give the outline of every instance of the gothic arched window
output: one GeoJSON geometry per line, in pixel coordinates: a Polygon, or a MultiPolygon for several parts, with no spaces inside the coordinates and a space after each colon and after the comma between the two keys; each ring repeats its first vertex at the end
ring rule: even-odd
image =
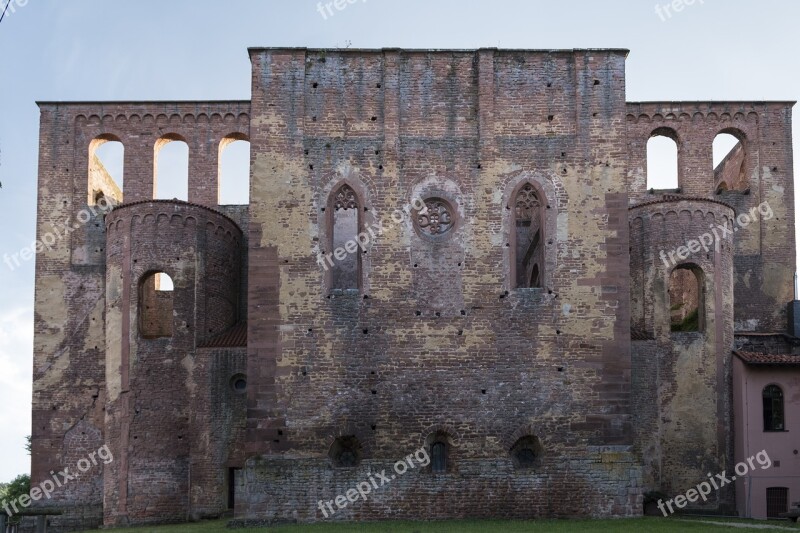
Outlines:
{"type": "Polygon", "coordinates": [[[359,289],[361,276],[361,251],[357,240],[360,230],[360,204],[357,194],[351,186],[344,184],[333,192],[330,204],[332,208],[331,218],[332,222],[332,229],[330,257],[331,267],[331,288],[340,290],[359,289]]]}
{"type": "Polygon", "coordinates": [[[526,183],[518,191],[514,200],[514,223],[512,229],[515,233],[514,246],[513,250],[515,271],[514,288],[541,288],[543,284],[544,260],[544,226],[543,205],[535,188],[530,183],[526,183]]]}

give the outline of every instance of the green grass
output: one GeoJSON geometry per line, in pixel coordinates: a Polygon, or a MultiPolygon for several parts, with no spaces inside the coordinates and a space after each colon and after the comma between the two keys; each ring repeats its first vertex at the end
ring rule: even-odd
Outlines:
{"type": "MultiPolygon", "coordinates": [[[[725,531],[758,531],[769,532],[774,530],[751,529],[747,528],[736,529],[706,523],[701,520],[685,521],[675,518],[643,518],[639,519],[601,520],[483,521],[472,520],[462,521],[427,522],[324,523],[280,526],[268,528],[254,528],[238,530],[226,529],[227,520],[168,526],[155,526],[125,529],[121,531],[148,533],[228,533],[238,531],[268,531],[272,533],[468,533],[500,532],[505,533],[629,533],[671,533],[675,532],[718,533],[725,531]]],[[[757,521],[735,520],[741,524],[766,525],[767,522],[757,521]]],[[[794,527],[788,522],[771,522],[768,524],[786,527],[794,527]]]]}
{"type": "Polygon", "coordinates": [[[699,331],[699,313],[698,309],[696,309],[691,313],[680,323],[675,323],[671,325],[671,331],[676,332],[695,332],[699,331]]]}

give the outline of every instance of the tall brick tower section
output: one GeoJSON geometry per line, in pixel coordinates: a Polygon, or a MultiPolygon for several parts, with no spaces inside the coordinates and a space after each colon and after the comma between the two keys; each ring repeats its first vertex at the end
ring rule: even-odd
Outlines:
{"type": "Polygon", "coordinates": [[[244,398],[227,386],[233,376],[244,373],[244,336],[225,335],[245,320],[246,248],[247,206],[217,206],[219,152],[230,139],[246,139],[249,134],[249,102],[41,103],[41,123],[37,236],[58,235],[57,242],[37,255],[35,310],[32,477],[34,485],[65,469],[76,474],[80,462],[106,445],[114,458],[109,464],[99,463],[55,491],[52,500],[39,503],[64,510],[64,516],[51,519],[57,530],[84,529],[101,525],[177,521],[221,513],[227,506],[227,471],[241,463],[234,445],[244,427],[244,398]],[[185,140],[190,151],[188,202],[154,199],[157,152],[166,140],[185,140]],[[94,155],[99,144],[113,140],[124,145],[124,180],[116,184],[94,155]],[[168,274],[175,290],[158,292],[152,274],[168,274]],[[110,201],[119,205],[111,212],[101,207],[110,201]]]}

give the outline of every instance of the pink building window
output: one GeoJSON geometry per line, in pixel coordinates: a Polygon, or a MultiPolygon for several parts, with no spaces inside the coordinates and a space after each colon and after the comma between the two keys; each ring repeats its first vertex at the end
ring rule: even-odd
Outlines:
{"type": "Polygon", "coordinates": [[[781,514],[788,512],[788,488],[782,487],[771,487],[766,489],[767,509],[767,518],[772,519],[779,519],[781,514]]]}
{"type": "Polygon", "coordinates": [[[784,410],[783,391],[778,385],[769,385],[763,389],[763,408],[764,432],[777,431],[785,431],[784,416],[784,410]]]}

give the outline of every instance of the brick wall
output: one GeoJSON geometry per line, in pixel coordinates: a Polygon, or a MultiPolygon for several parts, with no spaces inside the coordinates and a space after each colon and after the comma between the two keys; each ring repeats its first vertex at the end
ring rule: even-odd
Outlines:
{"type": "MultiPolygon", "coordinates": [[[[721,238],[708,248],[683,258],[676,254],[692,240],[710,232],[709,226],[729,224],[734,214],[730,207],[719,202],[678,196],[670,196],[631,208],[631,257],[633,328],[639,337],[633,343],[633,393],[639,407],[635,416],[637,432],[637,448],[644,464],[643,478],[647,490],[659,490],[672,496],[683,493],[705,479],[708,472],[720,472],[732,464],[730,359],[733,342],[734,293],[733,288],[733,237],[721,238]],[[699,332],[671,332],[670,276],[677,267],[692,267],[700,285],[699,332]]],[[[730,490],[714,494],[707,504],[694,506],[705,511],[732,510],[733,495],[730,490]]]]}
{"type": "MultiPolygon", "coordinates": [[[[503,498],[486,501],[485,493],[524,479],[505,468],[484,478],[476,464],[509,463],[509,451],[520,431],[540,437],[551,464],[587,453],[590,445],[630,445],[629,265],[624,122],[624,51],[537,52],[459,52],[252,50],[253,88],[251,138],[254,157],[250,220],[248,454],[271,465],[289,457],[301,459],[295,471],[282,462],[286,477],[331,477],[326,457],[336,436],[354,435],[361,441],[366,462],[409,454],[437,431],[460,437],[450,453],[464,483],[428,480],[449,502],[442,514],[473,506],[484,515],[503,498]],[[386,229],[362,254],[360,292],[330,292],[325,269],[316,261],[329,242],[326,207],[330,193],[342,182],[351,183],[361,199],[366,228],[382,221],[386,229]],[[514,290],[510,276],[512,191],[528,180],[546,195],[545,289],[514,290]],[[395,214],[416,197],[446,199],[457,222],[449,234],[432,240],[421,234],[412,217],[395,214]],[[471,481],[484,486],[484,493],[463,488],[471,481]]],[[[256,484],[237,508],[237,517],[288,516],[291,501],[311,499],[308,486],[287,482],[268,499],[256,484]]],[[[553,499],[590,500],[590,484],[555,485],[553,499]]],[[[612,488],[617,502],[628,502],[630,473],[612,488]]],[[[637,505],[625,503],[607,510],[608,515],[638,514],[637,505]]],[[[243,479],[256,483],[255,463],[249,462],[243,479]]],[[[427,517],[426,511],[410,505],[404,516],[427,517]]],[[[400,499],[411,498],[412,486],[399,484],[400,499]]],[[[556,476],[557,468],[547,466],[537,475],[556,476]]],[[[557,514],[555,510],[536,506],[538,514],[557,514]]],[[[303,520],[316,516],[299,509],[303,520]]]]}
{"type": "MultiPolygon", "coordinates": [[[[104,140],[118,140],[125,146],[124,195],[127,201],[152,199],[154,187],[154,165],[155,143],[163,134],[172,132],[186,139],[190,149],[190,199],[214,207],[217,201],[219,151],[228,139],[247,139],[249,131],[249,102],[57,103],[40,102],[41,116],[39,194],[37,237],[46,242],[55,235],[55,243],[37,255],[35,321],[32,476],[34,484],[48,478],[50,472],[72,467],[84,452],[95,451],[109,440],[104,411],[107,404],[106,375],[106,230],[103,210],[89,205],[91,192],[100,184],[112,196],[120,196],[92,152],[104,140]],[[86,435],[94,436],[92,441],[85,441],[86,435]]],[[[200,290],[199,322],[205,331],[192,336],[192,345],[246,316],[242,298],[232,296],[217,280],[230,279],[238,292],[246,288],[245,276],[240,275],[240,257],[226,251],[222,260],[206,261],[206,253],[214,251],[219,236],[202,229],[193,247],[186,247],[191,240],[165,243],[170,258],[177,250],[187,265],[196,261],[216,279],[200,290]]],[[[103,484],[104,470],[101,465],[59,490],[47,504],[64,508],[67,514],[52,521],[61,530],[95,527],[103,522],[103,488],[117,489],[115,483],[103,484]]],[[[226,206],[236,219],[246,221],[247,207],[226,206]]],[[[181,369],[173,378],[179,389],[189,385],[187,374],[181,369]]],[[[164,465],[164,472],[182,468],[170,463],[164,465]]],[[[135,314],[128,330],[136,334],[135,314]]],[[[112,378],[119,380],[119,369],[111,369],[112,378]]],[[[128,467],[127,459],[114,455],[124,467],[128,467]]],[[[158,422],[152,428],[158,434],[158,422]]],[[[158,467],[141,465],[148,470],[158,467]]]]}
{"type": "Polygon", "coordinates": [[[106,439],[117,460],[105,469],[105,524],[183,521],[190,517],[190,468],[193,443],[207,433],[191,423],[195,411],[192,397],[201,385],[208,386],[210,369],[194,368],[199,361],[191,355],[196,346],[233,326],[238,319],[241,231],[232,220],[208,208],[171,201],[152,201],[124,205],[107,216],[108,247],[107,251],[106,358],[108,402],[106,412],[106,439]],[[165,271],[174,282],[172,337],[146,340],[138,329],[140,285],[150,271],[165,271]]]}
{"type": "MultiPolygon", "coordinates": [[[[321,519],[317,500],[335,497],[370,469],[389,464],[440,437],[448,442],[448,473],[417,472],[336,519],[637,515],[643,489],[682,491],[730,462],[729,354],[736,331],[784,331],[794,269],[794,220],[790,103],[625,103],[625,50],[525,51],[458,51],[251,49],[253,102],[42,103],[37,236],[42,239],[67,222],[74,227],[36,257],[32,482],[36,483],[108,442],[116,459],[56,494],[54,503],[68,510],[55,524],[62,530],[101,525],[188,520],[225,512],[231,469],[244,468],[237,477],[237,519],[253,521],[321,519]],[[704,273],[706,324],[701,333],[670,334],[666,284],[668,272],[657,255],[767,202],[772,211],[738,231],[731,245],[694,260],[704,273]],[[352,290],[337,290],[322,256],[335,252],[331,196],[344,183],[358,196],[358,230],[370,236],[358,253],[352,290]],[[516,289],[515,194],[529,183],[543,203],[542,289],[516,289]],[[140,339],[137,319],[138,279],[158,269],[175,280],[173,338],[140,339]],[[189,147],[189,203],[154,202],[156,147],[162,139],[184,139],[189,147]],[[219,152],[232,139],[251,139],[251,206],[218,206],[219,152]],[[664,201],[646,191],[646,141],[653,132],[667,132],[678,141],[680,193],[664,201]],[[84,210],[97,187],[119,196],[92,152],[105,139],[124,143],[124,206],[110,215],[84,210]],[[744,183],[718,195],[712,162],[712,139],[722,131],[740,138],[744,183]],[[420,225],[414,200],[441,200],[449,211],[452,229],[439,235],[420,225]],[[363,462],[355,469],[333,468],[329,454],[337,437],[356,437],[363,462]],[[524,437],[537,437],[542,452],[533,471],[515,469],[509,451],[524,437]],[[248,346],[226,344],[218,339],[246,326],[248,346]],[[246,395],[232,390],[232,378],[247,379],[246,395]]],[[[724,492],[704,510],[722,510],[733,498],[724,492]]]]}
{"type": "Polygon", "coordinates": [[[233,525],[260,525],[290,521],[414,520],[423,517],[429,520],[464,518],[530,519],[544,516],[559,517],[611,517],[641,514],[641,484],[639,464],[634,455],[614,447],[582,447],[578,450],[562,450],[558,457],[547,459],[538,472],[516,470],[508,458],[463,459],[454,472],[435,475],[425,468],[414,468],[399,476],[394,468],[395,460],[366,460],[356,469],[332,468],[326,460],[277,458],[258,458],[250,460],[237,486],[247,502],[248,517],[234,520],[233,525]],[[341,509],[334,500],[364,482],[370,483],[370,476],[377,481],[365,499],[360,498],[341,509]],[[382,482],[377,473],[383,473],[391,480],[382,482]]]}
{"type": "Polygon", "coordinates": [[[786,329],[786,303],[793,299],[793,278],[796,268],[795,245],[794,224],[794,188],[791,131],[792,102],[650,102],[627,104],[628,155],[628,188],[632,205],[651,199],[646,186],[646,143],[654,132],[669,132],[678,142],[679,182],[681,193],[689,196],[720,199],[735,208],[738,217],[765,203],[769,205],[774,215],[769,221],[760,216],[737,233],[735,241],[735,285],[736,309],[735,326],[737,331],[777,332],[786,329]],[[737,190],[717,195],[717,183],[713,167],[713,142],[718,133],[729,133],[739,138],[744,150],[743,169],[745,180],[737,190]]]}
{"type": "Polygon", "coordinates": [[[191,446],[191,490],[190,511],[192,519],[221,516],[228,508],[228,478],[231,468],[242,468],[244,464],[244,443],[246,394],[234,390],[232,381],[238,376],[246,377],[246,348],[200,348],[195,353],[194,381],[196,385],[192,393],[191,433],[194,437],[191,446]]]}

